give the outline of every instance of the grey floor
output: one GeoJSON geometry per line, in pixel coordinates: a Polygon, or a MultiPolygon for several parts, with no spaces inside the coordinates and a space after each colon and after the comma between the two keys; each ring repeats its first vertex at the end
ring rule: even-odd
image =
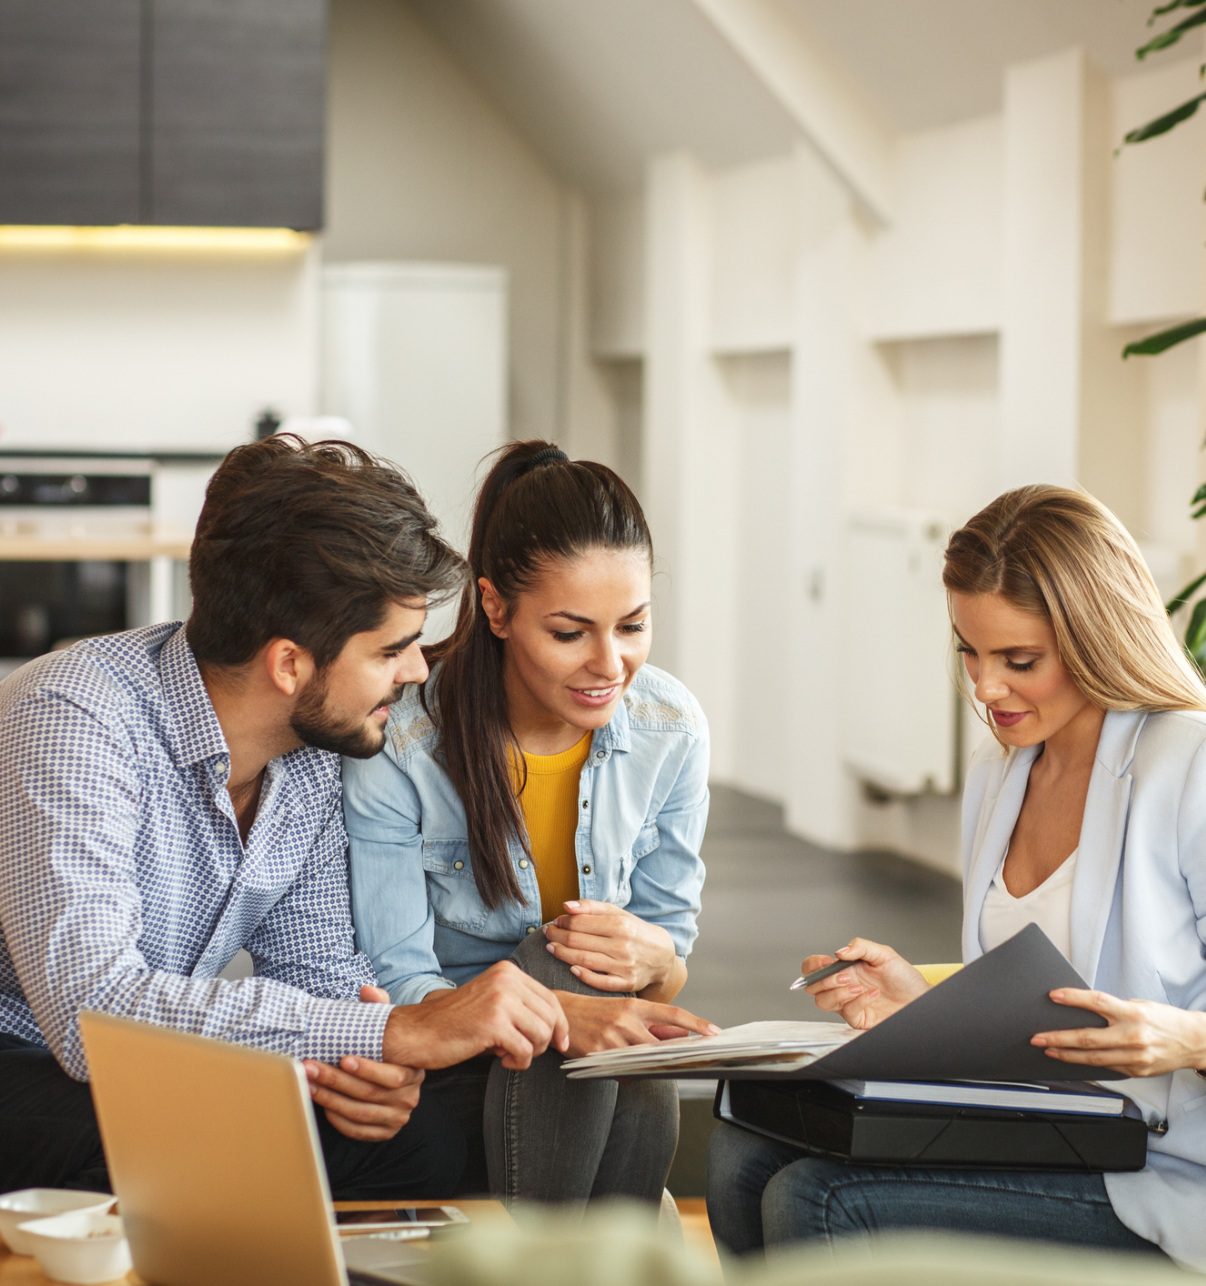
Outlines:
{"type": "MultiPolygon", "coordinates": [[[[699,938],[689,962],[689,980],[679,1002],[724,1027],[761,1018],[823,1018],[806,996],[787,990],[804,955],[832,950],[857,934],[889,943],[917,963],[958,960],[961,893],[958,881],[893,855],[879,852],[836,853],[787,834],[779,807],[729,788],[714,786],[708,830],[703,852],[707,867],[699,938]]],[[[704,1194],[707,1142],[712,1126],[711,1082],[682,1082],[682,1121],[679,1149],[670,1177],[669,1188],[678,1198],[704,1194]]]]}
{"type": "Polygon", "coordinates": [[[958,881],[888,853],[835,853],[787,834],[779,807],[727,787],[714,787],[708,829],[703,851],[707,869],[699,938],[689,962],[689,981],[680,1002],[723,1026],[763,1018],[815,1018],[820,1016],[807,997],[787,991],[804,955],[829,951],[858,935],[889,943],[915,962],[936,962],[959,959],[960,893],[958,881]]]}

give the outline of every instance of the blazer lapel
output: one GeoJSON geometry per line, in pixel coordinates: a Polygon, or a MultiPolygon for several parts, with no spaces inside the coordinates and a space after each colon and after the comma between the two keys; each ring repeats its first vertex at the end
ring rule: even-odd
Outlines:
{"type": "Polygon", "coordinates": [[[968,962],[982,954],[979,932],[980,912],[994,876],[1007,849],[1024,799],[1031,766],[1038,753],[1038,747],[1027,747],[1012,754],[1006,760],[995,796],[987,794],[979,813],[980,820],[972,850],[973,856],[967,875],[963,932],[963,959],[968,962]]]}
{"type": "Polygon", "coordinates": [[[1094,983],[1114,897],[1123,850],[1132,785],[1130,768],[1137,739],[1147,717],[1147,711],[1106,712],[1086,799],[1071,898],[1070,953],[1072,964],[1091,987],[1094,983]]]}

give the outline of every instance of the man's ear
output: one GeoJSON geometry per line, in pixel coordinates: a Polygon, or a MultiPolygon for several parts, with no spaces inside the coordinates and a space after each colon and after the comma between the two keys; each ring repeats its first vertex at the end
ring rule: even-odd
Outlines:
{"type": "Polygon", "coordinates": [[[481,605],[493,634],[500,639],[508,638],[509,633],[507,626],[507,613],[505,604],[490,580],[485,577],[480,577],[477,582],[481,595],[481,605]]]}
{"type": "Polygon", "coordinates": [[[263,672],[274,689],[284,696],[294,697],[308,685],[317,670],[309,650],[287,638],[276,638],[267,643],[262,652],[263,672]]]}

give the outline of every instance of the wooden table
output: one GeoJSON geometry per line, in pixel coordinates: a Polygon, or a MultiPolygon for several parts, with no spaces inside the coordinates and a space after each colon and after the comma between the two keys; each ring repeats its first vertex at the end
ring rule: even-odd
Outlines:
{"type": "MultiPolygon", "coordinates": [[[[493,1200],[414,1200],[370,1202],[334,1202],[336,1210],[353,1209],[381,1209],[401,1205],[428,1207],[440,1205],[454,1205],[460,1209],[475,1223],[508,1220],[509,1215],[501,1202],[493,1200]]],[[[51,1280],[44,1275],[36,1259],[31,1256],[12,1255],[7,1249],[0,1249],[0,1286],[49,1286],[51,1280]]],[[[121,1281],[127,1286],[140,1286],[143,1280],[132,1273],[121,1281]]]]}

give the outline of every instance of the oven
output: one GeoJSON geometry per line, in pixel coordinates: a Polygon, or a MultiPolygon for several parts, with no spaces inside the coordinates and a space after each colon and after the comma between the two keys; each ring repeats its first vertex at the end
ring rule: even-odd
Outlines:
{"type": "Polygon", "coordinates": [[[183,563],[212,459],[204,458],[190,497],[182,502],[174,470],[162,459],[131,455],[0,453],[0,673],[8,672],[24,661],[88,635],[111,632],[185,614],[188,604],[183,563]]]}

